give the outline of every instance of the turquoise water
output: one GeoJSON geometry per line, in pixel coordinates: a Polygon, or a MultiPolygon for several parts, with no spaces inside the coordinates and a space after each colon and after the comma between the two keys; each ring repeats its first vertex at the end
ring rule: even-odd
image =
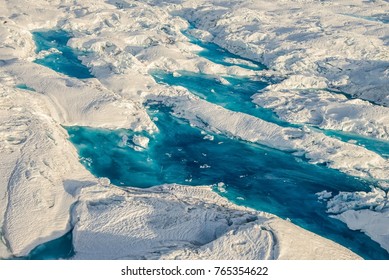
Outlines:
{"type": "Polygon", "coordinates": [[[151,140],[147,150],[139,152],[129,147],[134,132],[122,130],[113,131],[80,127],[67,127],[70,140],[76,147],[84,165],[96,176],[110,178],[114,184],[133,186],[143,188],[166,183],[177,183],[189,185],[211,185],[223,182],[228,193],[220,193],[237,203],[260,210],[270,212],[282,217],[291,219],[294,223],[346,246],[367,259],[389,259],[389,254],[364,234],[348,229],[345,224],[329,217],[327,213],[325,204],[318,202],[315,193],[325,190],[331,191],[335,194],[341,191],[349,191],[368,190],[368,183],[327,168],[310,164],[296,158],[290,154],[218,135],[213,135],[212,141],[197,129],[171,115],[168,108],[158,106],[150,109],[150,116],[158,118],[157,125],[160,131],[157,135],[148,135],[151,140]],[[129,139],[123,143],[124,134],[129,139]]]}
{"type": "MultiPolygon", "coordinates": [[[[190,34],[187,30],[181,32],[188,38],[191,43],[199,46],[204,49],[197,53],[198,55],[207,59],[217,64],[220,64],[226,66],[238,66],[242,68],[253,70],[261,70],[266,69],[266,66],[258,62],[245,58],[236,55],[231,53],[215,44],[210,42],[206,42],[199,39],[190,34]],[[234,61],[235,59],[243,60],[247,63],[234,61]]],[[[190,30],[195,28],[192,25],[189,29],[190,30]]]]}
{"type": "Polygon", "coordinates": [[[293,125],[283,121],[278,118],[275,113],[270,110],[258,106],[252,102],[251,96],[259,91],[264,89],[268,84],[264,82],[252,80],[250,77],[228,76],[221,77],[228,83],[221,82],[217,76],[214,77],[210,75],[185,71],[177,71],[178,76],[171,73],[158,70],[150,71],[150,73],[156,81],[156,82],[176,86],[183,86],[196,95],[208,101],[219,105],[225,108],[233,111],[242,112],[282,126],[293,126],[293,125]]]}
{"type": "Polygon", "coordinates": [[[35,92],[35,89],[32,88],[27,86],[26,84],[19,84],[15,86],[17,87],[15,88],[24,89],[22,90],[27,90],[35,92]]]}
{"type": "Polygon", "coordinates": [[[33,260],[48,260],[63,259],[67,259],[71,258],[74,254],[72,243],[72,231],[63,236],[40,245],[30,252],[26,259],[33,260]]]}
{"type": "MultiPolygon", "coordinates": [[[[185,71],[176,71],[179,75],[159,70],[155,70],[150,72],[156,82],[174,86],[183,86],[196,95],[208,101],[219,105],[225,108],[233,111],[242,112],[285,127],[291,126],[298,127],[302,125],[296,125],[280,120],[274,112],[269,109],[262,108],[253,103],[251,96],[263,89],[268,85],[267,83],[250,79],[250,77],[226,76],[223,77],[229,84],[222,83],[217,77],[200,73],[196,73],[185,71]]],[[[331,137],[337,138],[345,142],[353,141],[358,145],[363,146],[372,151],[386,158],[389,158],[389,142],[377,139],[366,137],[348,132],[320,129],[316,127],[314,129],[331,137]]]]}
{"type": "Polygon", "coordinates": [[[36,46],[36,53],[53,48],[57,49],[61,53],[52,53],[40,59],[36,59],[35,62],[42,65],[69,76],[81,79],[89,78],[93,77],[86,66],[85,67],[77,57],[84,55],[84,53],[73,49],[67,46],[67,42],[71,37],[70,33],[62,30],[46,30],[44,31],[36,31],[32,33],[36,46]]]}

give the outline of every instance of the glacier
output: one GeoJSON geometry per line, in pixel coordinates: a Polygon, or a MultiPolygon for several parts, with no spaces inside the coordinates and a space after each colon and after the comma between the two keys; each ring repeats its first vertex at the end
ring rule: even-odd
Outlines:
{"type": "MultiPolygon", "coordinates": [[[[79,126],[107,129],[128,129],[137,133],[158,133],[157,119],[149,117],[145,103],[148,99],[172,108],[172,114],[209,134],[218,134],[288,152],[313,164],[318,164],[370,182],[372,188],[363,195],[338,193],[325,198],[329,214],[342,221],[354,230],[361,230],[388,251],[388,199],[389,161],[384,154],[352,142],[332,137],[322,131],[337,130],[384,141],[388,140],[389,119],[388,114],[388,47],[389,29],[381,14],[389,8],[387,1],[270,1],[266,0],[250,1],[211,1],[194,0],[160,1],[72,1],[48,0],[12,2],[1,0],[0,5],[0,145],[0,221],[1,229],[0,258],[27,256],[38,245],[60,237],[72,230],[75,259],[106,259],[147,257],[174,259],[217,258],[242,259],[355,259],[360,257],[346,248],[270,214],[233,204],[207,187],[188,187],[177,184],[156,186],[149,189],[119,188],[108,182],[103,184],[80,163],[78,154],[64,127],[79,126]],[[177,75],[182,71],[213,76],[223,84],[225,76],[241,76],[271,84],[252,94],[252,102],[278,115],[279,123],[220,106],[197,96],[184,87],[157,83],[151,74],[156,69],[177,75]],[[66,30],[71,36],[65,45],[81,54],[77,58],[90,74],[80,79],[35,63],[62,51],[53,49],[37,52],[33,34],[38,30],[66,30]],[[198,54],[205,49],[193,43],[195,39],[220,46],[233,54],[223,65],[198,54]],[[360,204],[344,204],[349,196],[360,204]],[[103,243],[115,239],[108,250],[103,243]],[[164,210],[163,214],[155,210],[159,206],[164,210]],[[133,247],[122,246],[134,241],[133,247]],[[190,29],[190,36],[181,32],[190,29]]],[[[148,149],[149,141],[143,135],[131,139],[137,148],[148,149]]]]}

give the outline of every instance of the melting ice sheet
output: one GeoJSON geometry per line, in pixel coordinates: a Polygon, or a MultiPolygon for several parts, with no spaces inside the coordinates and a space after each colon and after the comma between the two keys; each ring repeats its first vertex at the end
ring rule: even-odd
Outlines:
{"type": "Polygon", "coordinates": [[[96,176],[110,178],[114,184],[141,187],[147,187],[167,183],[176,183],[194,185],[206,185],[215,184],[215,190],[237,203],[290,219],[295,223],[318,234],[333,240],[351,249],[366,259],[388,259],[388,253],[363,233],[352,231],[343,223],[328,216],[325,204],[318,202],[315,193],[325,190],[334,192],[368,190],[368,183],[336,171],[313,165],[297,159],[290,154],[218,135],[207,134],[172,116],[167,108],[158,106],[150,109],[150,115],[156,119],[160,132],[155,135],[146,135],[150,140],[148,149],[136,150],[132,141],[134,133],[126,130],[115,131],[77,127],[67,127],[71,142],[76,146],[84,165],[96,176]]]}
{"type": "MultiPolygon", "coordinates": [[[[153,107],[149,113],[157,122],[160,134],[150,135],[123,130],[114,131],[79,127],[67,127],[70,139],[77,147],[83,164],[94,174],[99,177],[108,177],[115,185],[128,185],[138,187],[147,187],[168,183],[177,183],[189,185],[208,185],[215,184],[215,190],[237,203],[288,218],[298,225],[341,244],[367,259],[389,259],[389,254],[363,233],[352,231],[343,223],[328,216],[325,204],[317,201],[316,193],[325,190],[335,192],[343,191],[352,192],[369,189],[368,183],[327,168],[309,164],[286,153],[217,135],[207,134],[172,116],[166,107],[153,107]],[[143,145],[145,137],[151,138],[148,145],[143,145]]],[[[178,76],[160,72],[153,73],[155,80],[172,85],[182,85],[201,97],[231,110],[243,112],[283,125],[269,110],[258,108],[251,102],[251,95],[264,88],[267,84],[241,77],[222,77],[223,79],[180,71],[178,76]],[[233,94],[238,87],[240,94],[233,94]]],[[[39,58],[36,62],[73,77],[82,78],[92,77],[87,68],[77,59],[80,54],[66,46],[71,35],[63,31],[34,32],[39,58]]],[[[203,48],[198,54],[216,63],[226,66],[237,66],[248,69],[257,70],[265,69],[263,65],[238,57],[223,50],[213,43],[204,43],[188,34],[189,39],[203,48]]],[[[71,257],[71,242],[66,236],[37,247],[31,254],[31,258],[54,258],[71,257]],[[52,257],[52,248],[56,253],[56,257],[52,257]],[[67,248],[61,244],[70,244],[67,248]]]]}
{"type": "Polygon", "coordinates": [[[81,79],[90,78],[94,77],[90,73],[88,68],[82,64],[78,57],[84,54],[67,46],[67,43],[71,37],[69,33],[63,30],[49,30],[47,31],[37,31],[33,32],[33,37],[37,47],[36,50],[38,57],[35,62],[50,68],[56,71],[67,75],[71,77],[75,77],[81,79]]]}

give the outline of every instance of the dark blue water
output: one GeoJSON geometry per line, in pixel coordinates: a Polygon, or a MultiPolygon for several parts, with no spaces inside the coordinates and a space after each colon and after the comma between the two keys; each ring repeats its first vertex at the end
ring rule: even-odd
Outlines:
{"type": "Polygon", "coordinates": [[[35,92],[35,89],[32,88],[27,86],[26,84],[19,84],[15,86],[17,87],[15,88],[24,89],[22,90],[27,90],[35,92]]]}
{"type": "Polygon", "coordinates": [[[350,248],[355,252],[368,259],[389,259],[389,254],[364,234],[350,230],[343,223],[329,217],[326,212],[326,205],[318,202],[315,193],[325,190],[334,192],[368,190],[368,183],[327,168],[313,165],[297,159],[291,154],[244,142],[235,140],[219,135],[212,135],[214,139],[210,140],[198,129],[192,127],[187,123],[172,116],[167,108],[160,106],[150,110],[150,116],[159,118],[157,123],[160,133],[150,136],[151,140],[147,150],[138,152],[129,147],[131,140],[126,141],[128,145],[123,145],[123,134],[131,138],[134,132],[122,130],[115,131],[77,127],[67,127],[71,142],[76,146],[84,165],[96,176],[110,178],[114,184],[134,186],[142,188],[167,183],[177,183],[191,185],[211,185],[223,182],[228,193],[221,193],[234,202],[260,210],[270,212],[284,218],[289,218],[296,224],[350,248]]]}
{"type": "Polygon", "coordinates": [[[86,66],[84,66],[78,58],[80,56],[85,55],[85,53],[75,50],[67,46],[67,42],[71,37],[70,33],[63,30],[48,30],[43,31],[36,31],[32,33],[36,46],[36,54],[43,50],[47,50],[54,48],[60,51],[62,53],[53,53],[48,55],[43,58],[34,60],[37,63],[43,65],[63,74],[80,79],[91,78],[93,77],[86,66]]]}
{"type": "Polygon", "coordinates": [[[233,54],[213,43],[203,41],[197,38],[190,34],[190,30],[195,28],[192,26],[187,30],[181,32],[190,40],[188,41],[199,46],[204,49],[197,53],[198,55],[207,59],[217,64],[220,64],[226,66],[238,66],[242,68],[253,70],[261,70],[266,69],[266,66],[258,62],[245,58],[233,54]],[[234,60],[238,59],[239,60],[243,60],[247,63],[234,61],[230,61],[230,59],[234,60]]]}

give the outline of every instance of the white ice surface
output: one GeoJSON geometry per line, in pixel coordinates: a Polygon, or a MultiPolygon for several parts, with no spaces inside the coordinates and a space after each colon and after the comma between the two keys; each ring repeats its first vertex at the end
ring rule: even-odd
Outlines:
{"type": "Polygon", "coordinates": [[[97,79],[80,80],[62,75],[46,67],[34,63],[22,61],[8,62],[3,66],[3,71],[13,78],[15,83],[20,84],[25,84],[34,89],[45,102],[47,109],[56,121],[64,125],[71,126],[76,125],[97,127],[114,128],[122,127],[137,130],[143,129],[152,131],[155,127],[144,110],[139,109],[139,105],[129,100],[123,100],[120,96],[105,88],[97,79]]]}
{"type": "MultiPolygon", "coordinates": [[[[25,255],[38,244],[42,243],[61,236],[70,229],[69,218],[70,207],[74,200],[74,189],[89,184],[88,181],[95,181],[79,163],[76,150],[67,140],[67,134],[61,127],[45,114],[39,99],[36,100],[23,90],[11,90],[2,85],[0,103],[0,150],[1,158],[0,169],[1,173],[0,180],[1,203],[0,216],[2,238],[8,248],[8,252],[15,256],[21,256],[25,255]]],[[[9,255],[1,250],[0,258],[9,255]]]]}
{"type": "Polygon", "coordinates": [[[334,217],[346,223],[349,228],[353,230],[359,230],[363,232],[378,243],[386,250],[389,251],[389,212],[388,207],[385,211],[379,212],[368,209],[356,210],[348,210],[334,217]]]}
{"type": "Polygon", "coordinates": [[[334,217],[346,223],[349,228],[353,230],[359,230],[365,233],[382,246],[385,250],[389,251],[389,207],[388,188],[373,188],[368,192],[363,191],[357,192],[341,192],[333,197],[332,195],[324,191],[325,197],[321,194],[318,194],[320,199],[328,199],[327,203],[328,211],[334,217]]]}
{"type": "Polygon", "coordinates": [[[268,87],[265,91],[253,96],[254,102],[263,107],[270,108],[275,111],[280,118],[292,123],[307,124],[317,126],[323,129],[340,130],[379,139],[389,140],[389,108],[381,106],[374,105],[369,102],[358,99],[349,99],[339,93],[330,92],[319,88],[315,89],[311,89],[283,90],[282,84],[268,87]]]}
{"type": "Polygon", "coordinates": [[[132,139],[133,143],[138,146],[145,149],[148,147],[149,142],[149,138],[148,138],[144,136],[138,135],[134,135],[132,139]]]}
{"type": "Polygon", "coordinates": [[[210,187],[188,187],[177,185],[166,185],[143,190],[131,188],[124,190],[113,187],[105,188],[96,185],[82,190],[73,212],[75,259],[358,259],[355,254],[333,242],[311,233],[273,215],[234,205],[212,191],[210,187]]]}

